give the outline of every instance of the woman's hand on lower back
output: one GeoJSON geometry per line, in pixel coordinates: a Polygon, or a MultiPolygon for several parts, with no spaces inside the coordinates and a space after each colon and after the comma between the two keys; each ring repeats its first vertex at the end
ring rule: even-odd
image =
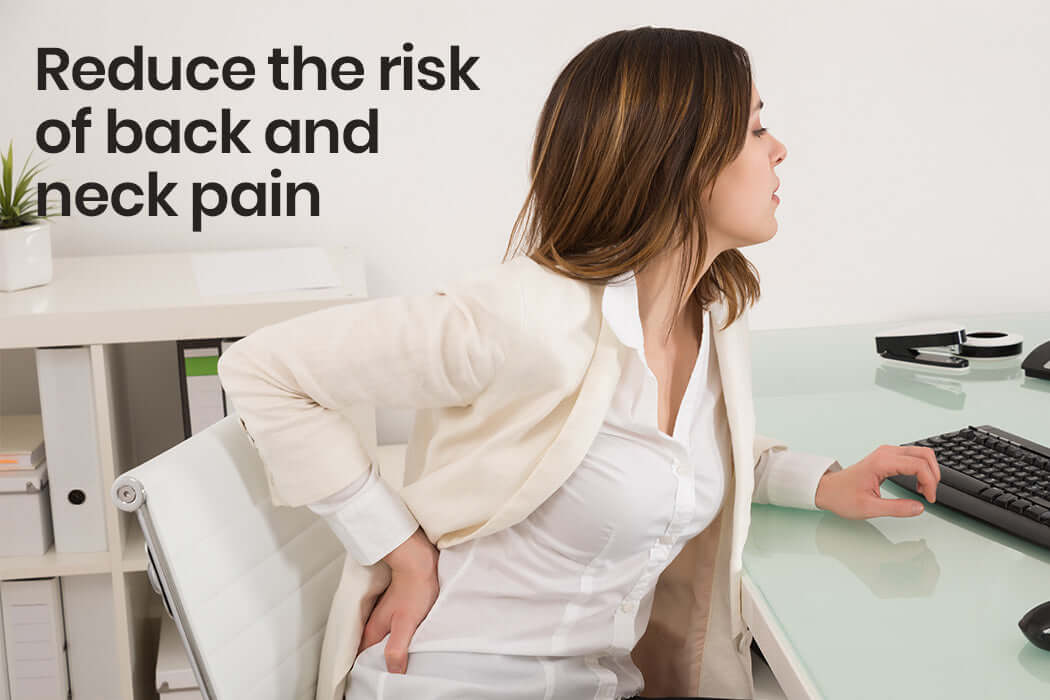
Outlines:
{"type": "Polygon", "coordinates": [[[384,655],[388,671],[392,673],[405,673],[407,669],[407,648],[417,628],[430,611],[438,595],[439,589],[437,570],[438,551],[429,541],[421,528],[384,559],[391,567],[391,583],[378,599],[365,625],[362,636],[361,650],[380,642],[389,633],[384,655]]]}

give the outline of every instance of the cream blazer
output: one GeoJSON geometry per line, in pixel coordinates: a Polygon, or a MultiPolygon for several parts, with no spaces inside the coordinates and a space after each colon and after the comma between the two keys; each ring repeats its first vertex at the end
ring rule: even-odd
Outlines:
{"type": "MultiPolygon", "coordinates": [[[[597,433],[631,349],[620,342],[603,318],[601,300],[604,287],[574,280],[522,256],[474,272],[468,279],[436,288],[429,294],[377,298],[331,307],[261,328],[234,344],[219,357],[218,375],[265,467],[273,505],[302,506],[333,494],[366,472],[372,460],[348,414],[354,404],[416,409],[414,428],[407,447],[403,476],[380,473],[402,498],[438,550],[496,532],[524,519],[562,484],[581,461],[597,433]]],[[[803,460],[759,460],[765,450],[787,450],[783,443],[755,434],[747,312],[722,332],[727,310],[723,299],[709,309],[732,443],[732,465],[726,467],[726,498],[713,524],[690,540],[657,580],[651,621],[631,656],[644,675],[646,695],[753,698],[749,633],[740,616],[742,557],[753,501],[813,510],[817,473],[799,473],[803,460]]],[[[365,567],[348,555],[331,605],[320,657],[316,700],[341,700],[368,616],[391,576],[384,561],[365,567]]]]}

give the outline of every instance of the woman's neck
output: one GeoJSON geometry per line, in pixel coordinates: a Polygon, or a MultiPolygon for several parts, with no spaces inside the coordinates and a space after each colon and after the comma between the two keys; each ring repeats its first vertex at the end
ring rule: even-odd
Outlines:
{"type": "MultiPolygon", "coordinates": [[[[635,274],[640,319],[645,339],[661,346],[673,341],[675,337],[692,336],[699,338],[703,328],[689,298],[695,289],[695,284],[687,290],[684,308],[679,311],[674,308],[676,290],[682,253],[680,249],[656,257],[645,269],[635,274]],[[675,315],[677,315],[676,331],[667,341],[667,332],[675,315]]],[[[700,278],[709,270],[711,262],[706,260],[700,278]]]]}

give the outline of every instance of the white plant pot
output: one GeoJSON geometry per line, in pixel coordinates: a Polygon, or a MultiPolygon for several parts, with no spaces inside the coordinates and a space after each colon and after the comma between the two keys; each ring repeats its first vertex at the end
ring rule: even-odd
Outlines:
{"type": "Polygon", "coordinates": [[[43,220],[31,225],[0,229],[0,291],[8,292],[50,283],[53,274],[50,229],[49,222],[43,220]]]}

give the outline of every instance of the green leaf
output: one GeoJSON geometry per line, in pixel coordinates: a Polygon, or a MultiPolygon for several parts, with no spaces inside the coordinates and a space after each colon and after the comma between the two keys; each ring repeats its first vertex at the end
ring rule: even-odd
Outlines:
{"type": "Polygon", "coordinates": [[[8,228],[30,223],[40,218],[47,218],[38,214],[36,192],[32,184],[34,179],[46,165],[46,161],[30,166],[29,162],[35,149],[32,149],[24,162],[13,188],[12,186],[13,166],[13,140],[11,138],[6,156],[0,150],[0,164],[2,168],[0,175],[0,228],[8,228]]]}
{"type": "Polygon", "coordinates": [[[43,168],[43,164],[38,164],[31,169],[29,175],[20,180],[15,190],[15,194],[14,198],[16,202],[19,200],[31,183],[33,177],[43,168]]]}
{"type": "Polygon", "coordinates": [[[19,181],[21,181],[25,172],[26,165],[28,164],[31,154],[31,152],[29,156],[28,154],[20,172],[19,179],[19,181]]]}
{"type": "Polygon", "coordinates": [[[13,138],[10,143],[7,158],[3,164],[3,174],[4,190],[8,197],[10,196],[11,188],[11,182],[12,172],[11,165],[13,158],[13,138]]]}

